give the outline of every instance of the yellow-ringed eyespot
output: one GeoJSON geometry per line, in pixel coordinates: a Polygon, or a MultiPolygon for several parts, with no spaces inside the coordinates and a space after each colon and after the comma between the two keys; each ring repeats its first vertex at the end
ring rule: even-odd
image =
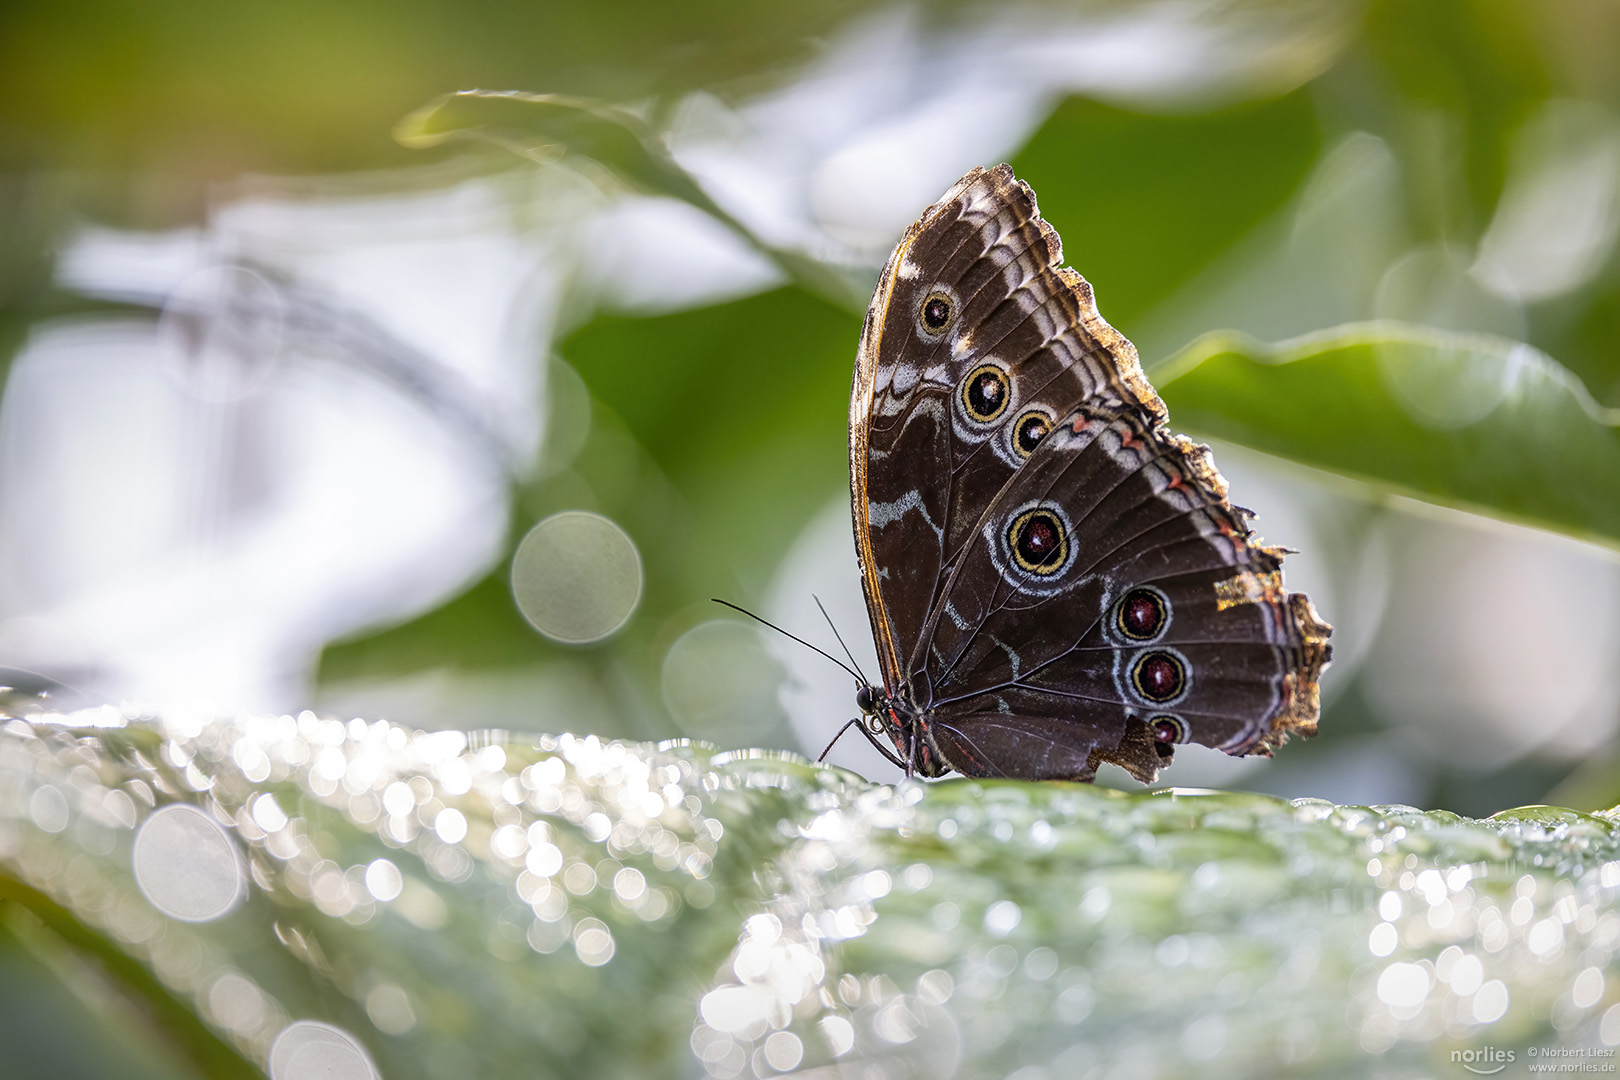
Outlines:
{"type": "Polygon", "coordinates": [[[1037,505],[1016,513],[1010,521],[1005,534],[1006,544],[1015,564],[1024,573],[1044,578],[1056,575],[1067,567],[1070,555],[1070,545],[1067,526],[1062,518],[1052,507],[1037,505]]]}
{"type": "Polygon", "coordinates": [[[1043,410],[1031,408],[1021,415],[1013,422],[1011,438],[1013,450],[1020,459],[1027,459],[1042,439],[1046,436],[1053,426],[1052,418],[1043,410]]]}
{"type": "Polygon", "coordinates": [[[917,319],[919,328],[925,337],[936,339],[946,331],[954,320],[957,312],[957,303],[954,296],[942,289],[936,288],[926,295],[919,307],[917,319]]]}
{"type": "Polygon", "coordinates": [[[1171,610],[1168,599],[1160,590],[1147,586],[1139,586],[1127,591],[1116,606],[1114,625],[1119,634],[1130,641],[1143,642],[1154,640],[1160,636],[1169,623],[1171,610]]]}
{"type": "Polygon", "coordinates": [[[1156,743],[1166,745],[1182,744],[1188,742],[1189,734],[1186,723],[1174,715],[1162,714],[1153,717],[1147,722],[1156,743]]]}
{"type": "Polygon", "coordinates": [[[967,373],[960,386],[959,400],[968,419],[979,426],[993,424],[1007,409],[1011,396],[1011,386],[1007,373],[998,365],[991,363],[982,363],[967,373]]]}
{"type": "Polygon", "coordinates": [[[1179,699],[1187,691],[1187,668],[1184,659],[1172,650],[1156,649],[1140,653],[1130,668],[1130,680],[1137,694],[1144,700],[1158,704],[1166,704],[1179,699]]]}

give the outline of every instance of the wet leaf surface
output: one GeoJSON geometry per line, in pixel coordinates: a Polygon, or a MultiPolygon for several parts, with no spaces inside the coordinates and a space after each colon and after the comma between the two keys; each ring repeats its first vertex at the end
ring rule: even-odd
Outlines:
{"type": "Polygon", "coordinates": [[[1620,821],[1536,806],[1477,820],[1400,806],[1366,808],[1213,790],[1123,793],[1079,785],[963,781],[879,784],[784,753],[609,742],[593,737],[409,732],[387,724],[304,715],[189,724],[143,719],[101,730],[13,719],[0,732],[0,859],[10,907],[66,912],[90,937],[70,947],[124,958],[105,969],[118,994],[137,1003],[181,1002],[221,1047],[275,1071],[292,1046],[385,1076],[756,1075],[861,1064],[875,1076],[1003,1076],[1029,1065],[1056,1075],[1430,1075],[1457,1047],[1606,1046],[1620,1042],[1620,989],[1607,974],[1620,941],[1620,821]],[[241,860],[209,856],[206,843],[153,864],[138,839],[177,806],[198,807],[241,860]],[[238,906],[202,920],[160,911],[166,872],[207,893],[211,875],[240,872],[250,881],[238,906]]]}

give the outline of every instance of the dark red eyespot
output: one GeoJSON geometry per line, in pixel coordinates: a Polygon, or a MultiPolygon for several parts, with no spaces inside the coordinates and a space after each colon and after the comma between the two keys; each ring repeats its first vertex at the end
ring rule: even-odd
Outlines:
{"type": "Polygon", "coordinates": [[[924,301],[920,310],[920,320],[925,331],[931,334],[941,333],[949,324],[954,314],[954,305],[950,297],[938,292],[930,294],[924,301]]]}
{"type": "Polygon", "coordinates": [[[1027,561],[1037,564],[1041,564],[1047,561],[1058,548],[1058,531],[1046,517],[1031,521],[1022,532],[1018,546],[1019,552],[1027,561]]]}
{"type": "Polygon", "coordinates": [[[1037,507],[1018,515],[1009,527],[1007,539],[1015,560],[1020,568],[1029,573],[1045,576],[1053,574],[1062,569],[1068,559],[1068,541],[1064,524],[1052,510],[1037,507]]]}
{"type": "Polygon", "coordinates": [[[1000,417],[1007,407],[1010,391],[1007,375],[999,366],[984,363],[969,374],[962,387],[962,404],[969,418],[978,424],[988,424],[1000,417]]]}
{"type": "Polygon", "coordinates": [[[1031,412],[1020,418],[1015,425],[1013,444],[1020,457],[1029,456],[1051,428],[1051,422],[1047,416],[1038,412],[1031,412]]]}
{"type": "Polygon", "coordinates": [[[1120,633],[1131,640],[1144,641],[1155,638],[1163,629],[1169,618],[1169,607],[1163,595],[1156,590],[1143,587],[1138,587],[1127,592],[1120,600],[1117,611],[1116,624],[1120,633]]]}
{"type": "Polygon", "coordinates": [[[1185,684],[1185,672],[1181,660],[1173,654],[1163,651],[1154,651],[1143,654],[1136,662],[1131,673],[1136,690],[1146,700],[1157,702],[1167,702],[1177,697],[1182,691],[1185,684]]]}
{"type": "Polygon", "coordinates": [[[1154,740],[1160,744],[1174,744],[1183,742],[1186,738],[1185,726],[1176,718],[1162,715],[1151,722],[1154,740]]]}

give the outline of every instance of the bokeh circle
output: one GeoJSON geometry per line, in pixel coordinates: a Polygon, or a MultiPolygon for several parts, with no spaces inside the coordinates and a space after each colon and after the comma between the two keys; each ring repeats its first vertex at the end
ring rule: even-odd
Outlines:
{"type": "Polygon", "coordinates": [[[643,588],[643,567],[635,543],[616,523],[598,514],[582,511],[566,511],[541,520],[521,541],[512,559],[511,583],[515,602],[526,620],[545,637],[567,644],[586,644],[606,639],[624,626],[638,604],[643,588]]]}
{"type": "Polygon", "coordinates": [[[301,1020],[288,1025],[277,1037],[270,1050],[269,1069],[272,1080],[377,1080],[379,1075],[366,1050],[355,1038],[337,1027],[317,1021],[301,1020]]]}
{"type": "Polygon", "coordinates": [[[141,825],[134,840],[132,854],[134,877],[142,893],[157,909],[172,918],[190,922],[212,921],[229,913],[246,897],[246,866],[236,843],[210,815],[190,804],[176,803],[159,808],[141,825]]]}

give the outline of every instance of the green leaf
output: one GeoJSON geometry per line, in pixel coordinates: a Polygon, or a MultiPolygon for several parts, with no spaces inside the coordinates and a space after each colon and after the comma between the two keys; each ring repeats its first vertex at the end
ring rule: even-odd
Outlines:
{"type": "Polygon", "coordinates": [[[15,941],[21,929],[38,950],[49,954],[71,976],[70,983],[89,984],[101,1017],[106,1022],[138,1023],[143,1041],[138,1056],[143,1067],[155,1054],[166,1054],[170,1070],[185,1069],[185,1075],[258,1080],[260,1071],[199,1018],[192,1004],[182,999],[101,930],[79,918],[79,914],[14,875],[7,866],[0,864],[0,933],[15,941]],[[27,920],[19,920],[15,911],[26,912],[27,920]]]}
{"type": "MultiPolygon", "coordinates": [[[[754,1059],[783,1075],[840,1076],[851,1061],[873,1076],[1004,1077],[1010,1065],[1038,1064],[1047,1075],[1367,1077],[1456,1074],[1445,1065],[1455,1046],[1593,1046],[1612,1039],[1612,994],[1604,967],[1620,907],[1620,811],[1524,806],[1481,821],[1401,806],[1358,807],[1240,792],[1174,789],[1125,793],[1079,784],[968,779],[875,783],[791,753],[488,731],[471,738],[373,723],[258,718],[211,721],[188,736],[155,717],[120,728],[66,729],[62,713],[0,724],[0,886],[28,875],[35,882],[7,893],[151,1000],[194,1041],[236,1042],[258,1062],[290,1019],[328,1023],[362,1046],[386,1078],[736,1077],[754,1059]],[[181,924],[148,907],[132,869],[135,830],[104,824],[109,806],[133,807],[137,823],[156,809],[119,795],[157,789],[163,799],[207,807],[253,868],[250,902],[226,918],[181,924]],[[1430,978],[1460,955],[1490,956],[1495,985],[1430,978]],[[30,811],[37,791],[55,791],[57,823],[48,832],[30,811]],[[221,1010],[219,988],[226,978],[260,1007],[221,1010]],[[453,810],[462,834],[453,842],[422,822],[453,810]],[[1287,1016],[1254,1005],[1277,993],[1286,978],[1287,1016]],[[257,822],[266,796],[283,826],[268,833],[257,822]],[[372,892],[371,868],[388,871],[395,886],[372,892]],[[253,761],[278,779],[253,779],[238,759],[253,761]],[[340,763],[347,783],[321,778],[340,763]],[[1473,1021],[1447,1032],[1444,1017],[1473,1021]]],[[[204,1076],[246,1076],[250,1065],[192,1051],[204,1076]]],[[[308,1048],[296,1076],[334,1075],[343,1059],[308,1048]]],[[[17,1077],[19,1053],[7,1044],[3,1075],[17,1077]]]]}
{"type": "Polygon", "coordinates": [[[1205,335],[1171,358],[1154,374],[1177,424],[1420,499],[1563,533],[1612,547],[1620,545],[1620,410],[1603,409],[1569,371],[1530,345],[1495,337],[1447,332],[1405,323],[1354,323],[1271,346],[1228,330],[1205,335]]]}
{"type": "Polygon", "coordinates": [[[395,128],[395,138],[410,148],[432,147],[454,139],[479,139],[495,143],[542,164],[571,152],[595,160],[641,191],[663,194],[690,203],[726,221],[728,217],[658,145],[654,134],[635,115],[603,103],[568,96],[504,91],[471,90],[445,94],[406,116],[395,128]]]}
{"type": "Polygon", "coordinates": [[[616,415],[692,508],[707,537],[703,544],[751,586],[762,585],[809,518],[847,487],[846,425],[850,364],[861,325],[856,318],[796,289],[779,289],[720,305],[652,317],[600,316],[557,344],[558,352],[575,367],[596,402],[616,415]]]}
{"type": "Polygon", "coordinates": [[[656,133],[633,114],[599,101],[562,95],[501,91],[471,90],[442,95],[406,116],[395,128],[395,139],[409,148],[428,148],[459,138],[490,142],[531,160],[544,163],[571,155],[603,165],[620,181],[641,192],[678,199],[715,218],[768,258],[792,281],[842,307],[863,311],[871,284],[861,272],[850,273],[765,241],[717,204],[671,156],[656,133]]]}
{"type": "Polygon", "coordinates": [[[1275,100],[1186,115],[1141,113],[1076,96],[1062,103],[1011,163],[1037,193],[1042,214],[1062,235],[1066,260],[1095,287],[1104,316],[1131,336],[1138,322],[1290,203],[1307,179],[1322,147],[1320,122],[1310,90],[1300,90],[1275,100]]]}

